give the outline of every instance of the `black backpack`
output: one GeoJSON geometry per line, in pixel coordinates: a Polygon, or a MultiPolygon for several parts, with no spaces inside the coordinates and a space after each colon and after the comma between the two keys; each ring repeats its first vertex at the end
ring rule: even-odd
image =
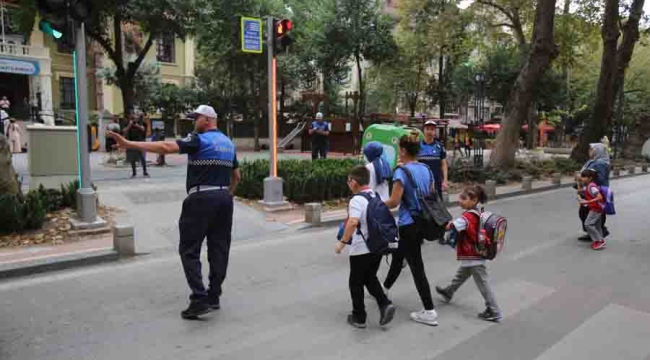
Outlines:
{"type": "MultiPolygon", "coordinates": [[[[406,175],[416,192],[416,197],[420,211],[411,215],[416,221],[416,223],[422,232],[424,238],[430,241],[435,241],[443,238],[446,231],[446,226],[452,219],[451,215],[437,193],[433,190],[426,196],[421,192],[415,181],[411,172],[404,166],[400,166],[406,175]]],[[[427,166],[432,180],[434,178],[432,172],[427,166]]],[[[421,164],[423,167],[427,164],[421,164]]]]}
{"type": "Polygon", "coordinates": [[[363,235],[360,223],[357,229],[357,234],[361,236],[366,243],[368,248],[371,253],[387,254],[397,250],[398,244],[398,228],[393,215],[390,210],[376,192],[374,197],[366,192],[362,192],[354,196],[362,196],[369,202],[366,211],[366,219],[368,230],[368,239],[363,235]]]}

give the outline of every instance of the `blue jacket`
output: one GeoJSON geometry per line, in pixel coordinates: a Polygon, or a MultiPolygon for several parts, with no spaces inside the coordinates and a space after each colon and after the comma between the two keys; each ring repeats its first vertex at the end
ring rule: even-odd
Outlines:
{"type": "Polygon", "coordinates": [[[589,169],[596,171],[596,183],[601,186],[605,186],[609,187],[610,169],[610,164],[602,160],[591,160],[587,162],[584,168],[589,169]]]}

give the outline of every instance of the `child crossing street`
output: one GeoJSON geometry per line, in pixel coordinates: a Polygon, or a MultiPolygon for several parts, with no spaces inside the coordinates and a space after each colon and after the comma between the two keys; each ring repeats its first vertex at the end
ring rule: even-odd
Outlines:
{"type": "Polygon", "coordinates": [[[604,200],[599,187],[596,183],[596,170],[588,169],[581,172],[582,183],[587,184],[585,195],[585,199],[580,199],[580,204],[589,207],[589,212],[585,222],[585,228],[591,238],[592,242],[591,248],[594,250],[603,250],[606,246],[606,242],[604,239],[602,219],[605,205],[604,200]]]}
{"type": "Polygon", "coordinates": [[[481,228],[480,214],[477,210],[479,203],[485,204],[487,197],[484,190],[481,186],[471,186],[465,188],[459,197],[461,206],[465,211],[462,216],[449,224],[448,229],[457,232],[456,248],[457,252],[457,259],[462,263],[450,285],[444,288],[436,287],[437,293],[441,295],[445,301],[450,302],[456,291],[472,276],[478,288],[485,301],[486,309],[483,313],[478,314],[479,318],[487,321],[498,322],[503,318],[489,283],[489,277],[484,258],[477,250],[481,228]]]}
{"type": "Polygon", "coordinates": [[[349,204],[349,216],[346,222],[343,235],[335,247],[335,253],[340,254],[347,245],[349,245],[350,265],[349,286],[353,309],[352,313],[348,316],[347,321],[351,326],[358,328],[366,328],[366,319],[367,315],[364,302],[364,286],[378,302],[380,314],[380,325],[384,326],[391,322],[395,313],[395,308],[384,292],[378,279],[377,274],[382,258],[382,254],[378,252],[371,252],[370,247],[366,240],[371,241],[367,217],[368,208],[371,200],[379,195],[369,188],[370,174],[367,168],[363,166],[357,166],[351,170],[348,176],[348,186],[354,195],[349,204]]]}

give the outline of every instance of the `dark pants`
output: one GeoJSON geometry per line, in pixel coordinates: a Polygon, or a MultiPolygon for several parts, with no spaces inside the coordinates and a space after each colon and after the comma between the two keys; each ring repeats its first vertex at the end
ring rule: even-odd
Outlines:
{"type": "Polygon", "coordinates": [[[351,295],[353,307],[353,313],[358,321],[365,322],[367,315],[364,302],[364,285],[368,291],[376,300],[380,308],[384,307],[391,303],[385,294],[377,277],[377,273],[381,262],[382,256],[379,254],[366,254],[362,255],[350,256],[350,266],[349,287],[351,295]]]}
{"type": "MultiPolygon", "coordinates": [[[[140,157],[139,161],[142,165],[143,169],[143,174],[147,175],[147,163],[146,159],[145,152],[141,151],[139,153],[139,157],[140,157]]],[[[135,177],[136,173],[136,165],[138,161],[131,161],[132,173],[135,177]]]]}
{"type": "MultiPolygon", "coordinates": [[[[579,211],[579,215],[582,225],[583,231],[587,232],[587,230],[585,226],[585,220],[586,220],[588,216],[590,211],[588,207],[582,206],[581,205],[579,211]]],[[[609,236],[609,231],[605,225],[606,225],[606,215],[603,211],[602,218],[602,230],[605,237],[609,236]]]]}
{"type": "Polygon", "coordinates": [[[233,212],[233,199],[230,192],[218,190],[195,193],[188,196],[183,203],[182,213],[179,224],[180,234],[179,252],[187,281],[192,293],[190,297],[192,301],[202,300],[209,296],[213,298],[218,298],[222,292],[221,286],[226,276],[231,240],[231,235],[233,212]],[[209,289],[207,292],[203,283],[200,258],[200,253],[203,240],[207,237],[208,262],[210,266],[209,281],[209,289]]]}
{"type": "Polygon", "coordinates": [[[313,143],[312,146],[312,160],[322,159],[326,159],[327,158],[328,150],[328,144],[326,143],[313,143]]]}
{"type": "Polygon", "coordinates": [[[430,287],[426,274],[422,257],[421,248],[423,241],[423,237],[417,226],[413,225],[403,226],[399,228],[399,233],[400,237],[398,250],[392,255],[392,259],[389,271],[383,286],[387,288],[391,288],[401,273],[403,266],[403,260],[405,259],[410,267],[415,285],[425,309],[426,310],[433,310],[434,308],[430,287]]]}

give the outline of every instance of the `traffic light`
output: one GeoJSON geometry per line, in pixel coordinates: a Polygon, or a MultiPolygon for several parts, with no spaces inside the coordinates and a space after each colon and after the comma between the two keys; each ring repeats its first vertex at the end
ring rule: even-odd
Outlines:
{"type": "Polygon", "coordinates": [[[275,52],[277,53],[285,50],[292,44],[293,40],[291,36],[291,32],[293,28],[293,24],[291,20],[287,19],[277,20],[276,19],[274,27],[275,29],[275,34],[274,41],[275,39],[274,48],[275,52]]]}
{"type": "Polygon", "coordinates": [[[39,23],[39,29],[44,33],[51,36],[55,39],[60,39],[63,37],[65,29],[60,26],[49,21],[44,19],[42,19],[39,23]]]}
{"type": "Polygon", "coordinates": [[[90,4],[88,0],[37,0],[37,7],[42,19],[39,24],[39,29],[46,34],[52,36],[56,41],[67,44],[69,46],[74,47],[75,43],[75,32],[76,28],[75,21],[84,22],[89,18],[91,10],[90,4]]]}

